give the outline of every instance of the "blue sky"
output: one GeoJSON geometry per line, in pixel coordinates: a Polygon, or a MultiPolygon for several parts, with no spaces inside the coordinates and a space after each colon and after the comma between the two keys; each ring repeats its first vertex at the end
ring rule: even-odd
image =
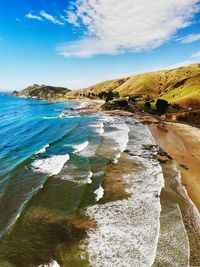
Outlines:
{"type": "Polygon", "coordinates": [[[101,81],[118,77],[124,77],[135,73],[166,68],[172,68],[200,61],[200,24],[199,1],[193,0],[125,0],[121,1],[115,0],[78,0],[74,1],[60,0],[9,0],[0,2],[0,90],[19,90],[33,83],[63,86],[73,89],[87,86],[101,81]]]}

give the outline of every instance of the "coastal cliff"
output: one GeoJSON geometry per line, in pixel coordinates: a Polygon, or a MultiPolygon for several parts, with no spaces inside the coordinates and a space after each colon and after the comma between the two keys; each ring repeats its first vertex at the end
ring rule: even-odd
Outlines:
{"type": "Polygon", "coordinates": [[[43,85],[39,86],[41,85],[34,84],[34,85],[28,87],[19,92],[18,91],[14,91],[11,96],[26,98],[39,99],[43,100],[47,100],[51,101],[63,99],[65,97],[66,93],[70,91],[69,89],[63,87],[59,87],[43,85]]]}

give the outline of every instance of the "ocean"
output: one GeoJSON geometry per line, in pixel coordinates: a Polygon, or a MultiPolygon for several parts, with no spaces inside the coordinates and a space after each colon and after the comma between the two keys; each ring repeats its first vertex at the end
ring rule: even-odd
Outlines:
{"type": "Polygon", "coordinates": [[[0,191],[1,202],[0,205],[0,235],[20,213],[23,209],[24,205],[31,197],[45,182],[48,176],[59,174],[63,166],[69,159],[70,154],[75,158],[75,152],[80,152],[88,143],[88,141],[98,135],[98,124],[96,129],[94,122],[100,119],[93,116],[87,116],[81,117],[76,114],[66,118],[61,118],[65,108],[75,107],[76,103],[71,102],[67,103],[50,103],[49,102],[1,96],[0,99],[0,138],[1,142],[0,147],[0,178],[1,176],[0,191]]]}
{"type": "MultiPolygon", "coordinates": [[[[157,247],[160,236],[160,223],[161,205],[159,196],[164,184],[162,169],[156,158],[158,150],[147,126],[132,119],[102,114],[95,114],[81,115],[76,108],[89,104],[77,102],[52,103],[43,101],[0,96],[0,247],[0,266],[13,267],[87,267],[91,266],[100,267],[118,266],[145,267],[152,266],[158,253],[157,247]]],[[[183,245],[179,247],[183,254],[181,260],[187,266],[188,256],[183,256],[189,254],[185,232],[181,217],[179,215],[179,227],[178,231],[182,234],[183,245]]],[[[173,251],[165,252],[170,259],[173,251]]]]}

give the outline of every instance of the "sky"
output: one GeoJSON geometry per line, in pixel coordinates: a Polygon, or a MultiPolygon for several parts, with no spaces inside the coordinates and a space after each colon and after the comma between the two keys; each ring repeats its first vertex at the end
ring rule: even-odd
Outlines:
{"type": "Polygon", "coordinates": [[[194,63],[200,63],[200,0],[194,0],[85,0],[0,0],[0,90],[20,90],[32,84],[45,84],[57,86],[62,86],[72,89],[82,88],[105,80],[129,76],[141,72],[173,68],[194,63]]]}

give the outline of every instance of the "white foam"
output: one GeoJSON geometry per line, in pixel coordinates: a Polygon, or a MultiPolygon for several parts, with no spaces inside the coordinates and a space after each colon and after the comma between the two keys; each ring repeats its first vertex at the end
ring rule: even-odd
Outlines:
{"type": "Polygon", "coordinates": [[[67,117],[67,114],[65,112],[61,112],[63,113],[59,114],[59,118],[63,118],[67,117]]]}
{"type": "Polygon", "coordinates": [[[88,176],[87,179],[87,183],[90,184],[92,183],[91,177],[93,176],[93,172],[90,171],[88,176]]]}
{"type": "Polygon", "coordinates": [[[81,116],[79,114],[77,115],[70,114],[65,112],[64,110],[58,117],[62,119],[65,118],[76,118],[81,116]]]}
{"type": "Polygon", "coordinates": [[[57,119],[57,117],[51,116],[53,117],[44,116],[43,119],[57,119]]]}
{"type": "Polygon", "coordinates": [[[78,153],[82,156],[85,157],[91,157],[95,156],[97,148],[98,148],[99,144],[99,143],[92,141],[90,141],[88,145],[85,149],[78,153]]]}
{"type": "MultiPolygon", "coordinates": [[[[182,191],[181,193],[186,197],[191,209],[192,209],[193,217],[194,222],[195,220],[195,225],[198,226],[198,231],[200,231],[200,214],[197,208],[193,202],[189,197],[188,193],[185,186],[181,185],[183,186],[178,188],[180,189],[178,190],[182,191]]],[[[174,163],[173,166],[174,171],[177,173],[177,174],[176,178],[180,185],[181,184],[182,184],[182,180],[180,171],[178,171],[177,167],[174,163]]]]}
{"type": "Polygon", "coordinates": [[[119,154],[117,154],[113,160],[113,163],[116,164],[118,163],[119,159],[121,156],[120,152],[119,154]]]}
{"type": "Polygon", "coordinates": [[[104,190],[102,186],[101,186],[96,190],[94,192],[96,196],[95,200],[96,198],[96,201],[98,201],[103,198],[104,194],[104,190]]]}
{"type": "Polygon", "coordinates": [[[46,173],[50,175],[57,175],[62,169],[65,164],[69,159],[69,155],[67,154],[68,155],[63,155],[53,156],[48,158],[40,159],[34,161],[31,166],[32,166],[34,170],[39,172],[46,173]]]}
{"type": "Polygon", "coordinates": [[[182,217],[181,211],[178,204],[173,201],[168,201],[167,208],[162,212],[160,221],[162,225],[159,237],[159,240],[157,249],[156,258],[153,266],[180,266],[189,267],[189,261],[190,255],[189,242],[187,234],[182,217]]]}
{"type": "MultiPolygon", "coordinates": [[[[127,186],[130,198],[93,206],[87,208],[87,215],[97,222],[99,228],[88,231],[88,238],[85,244],[89,255],[89,260],[91,265],[97,267],[127,266],[128,267],[148,267],[152,265],[155,258],[160,228],[160,221],[159,223],[161,208],[159,197],[161,190],[164,185],[164,181],[161,167],[155,159],[151,158],[147,158],[142,156],[130,156],[130,160],[133,160],[133,166],[138,165],[139,169],[133,168],[132,173],[123,177],[124,182],[127,186]]],[[[145,131],[145,135],[148,136],[148,144],[152,144],[152,139],[146,125],[139,129],[138,136],[140,131],[145,131]]],[[[141,154],[143,141],[139,140],[141,154]]],[[[138,141],[132,138],[132,146],[138,141]]],[[[96,193],[100,194],[103,188],[101,187],[96,193]]],[[[136,125],[132,130],[137,130],[136,125]]],[[[149,150],[149,156],[153,153],[149,150]]],[[[125,146],[123,143],[123,150],[125,146]]],[[[137,149],[139,148],[137,143],[137,149]]]]}
{"type": "Polygon", "coordinates": [[[74,153],[78,153],[85,149],[89,144],[89,142],[87,141],[84,142],[80,144],[76,145],[73,146],[74,152],[74,153]]]}
{"type": "Polygon", "coordinates": [[[52,261],[51,263],[43,265],[39,265],[39,267],[60,267],[60,265],[56,262],[58,261],[52,261]]]}
{"type": "Polygon", "coordinates": [[[49,146],[49,144],[46,145],[37,152],[36,154],[41,154],[45,152],[46,152],[46,150],[49,146]]]}
{"type": "Polygon", "coordinates": [[[90,127],[94,128],[96,133],[100,134],[98,135],[103,135],[104,131],[104,123],[100,121],[99,123],[95,123],[90,125],[90,127]]]}
{"type": "Polygon", "coordinates": [[[129,140],[129,131],[130,131],[129,127],[125,124],[120,124],[117,126],[117,130],[115,136],[113,137],[116,143],[117,142],[119,146],[119,151],[122,152],[125,150],[129,140]]]}
{"type": "Polygon", "coordinates": [[[82,102],[78,105],[80,106],[75,107],[74,110],[78,110],[82,108],[88,107],[90,104],[89,102],[82,102]]]}
{"type": "Polygon", "coordinates": [[[115,145],[115,147],[113,148],[116,152],[116,154],[112,161],[116,164],[121,156],[121,153],[126,149],[129,139],[129,135],[130,129],[126,123],[121,118],[117,117],[111,117],[113,118],[108,118],[107,121],[104,117],[104,121],[106,121],[106,126],[111,127],[112,130],[109,130],[104,133],[104,138],[111,139],[114,141],[115,145]]]}

